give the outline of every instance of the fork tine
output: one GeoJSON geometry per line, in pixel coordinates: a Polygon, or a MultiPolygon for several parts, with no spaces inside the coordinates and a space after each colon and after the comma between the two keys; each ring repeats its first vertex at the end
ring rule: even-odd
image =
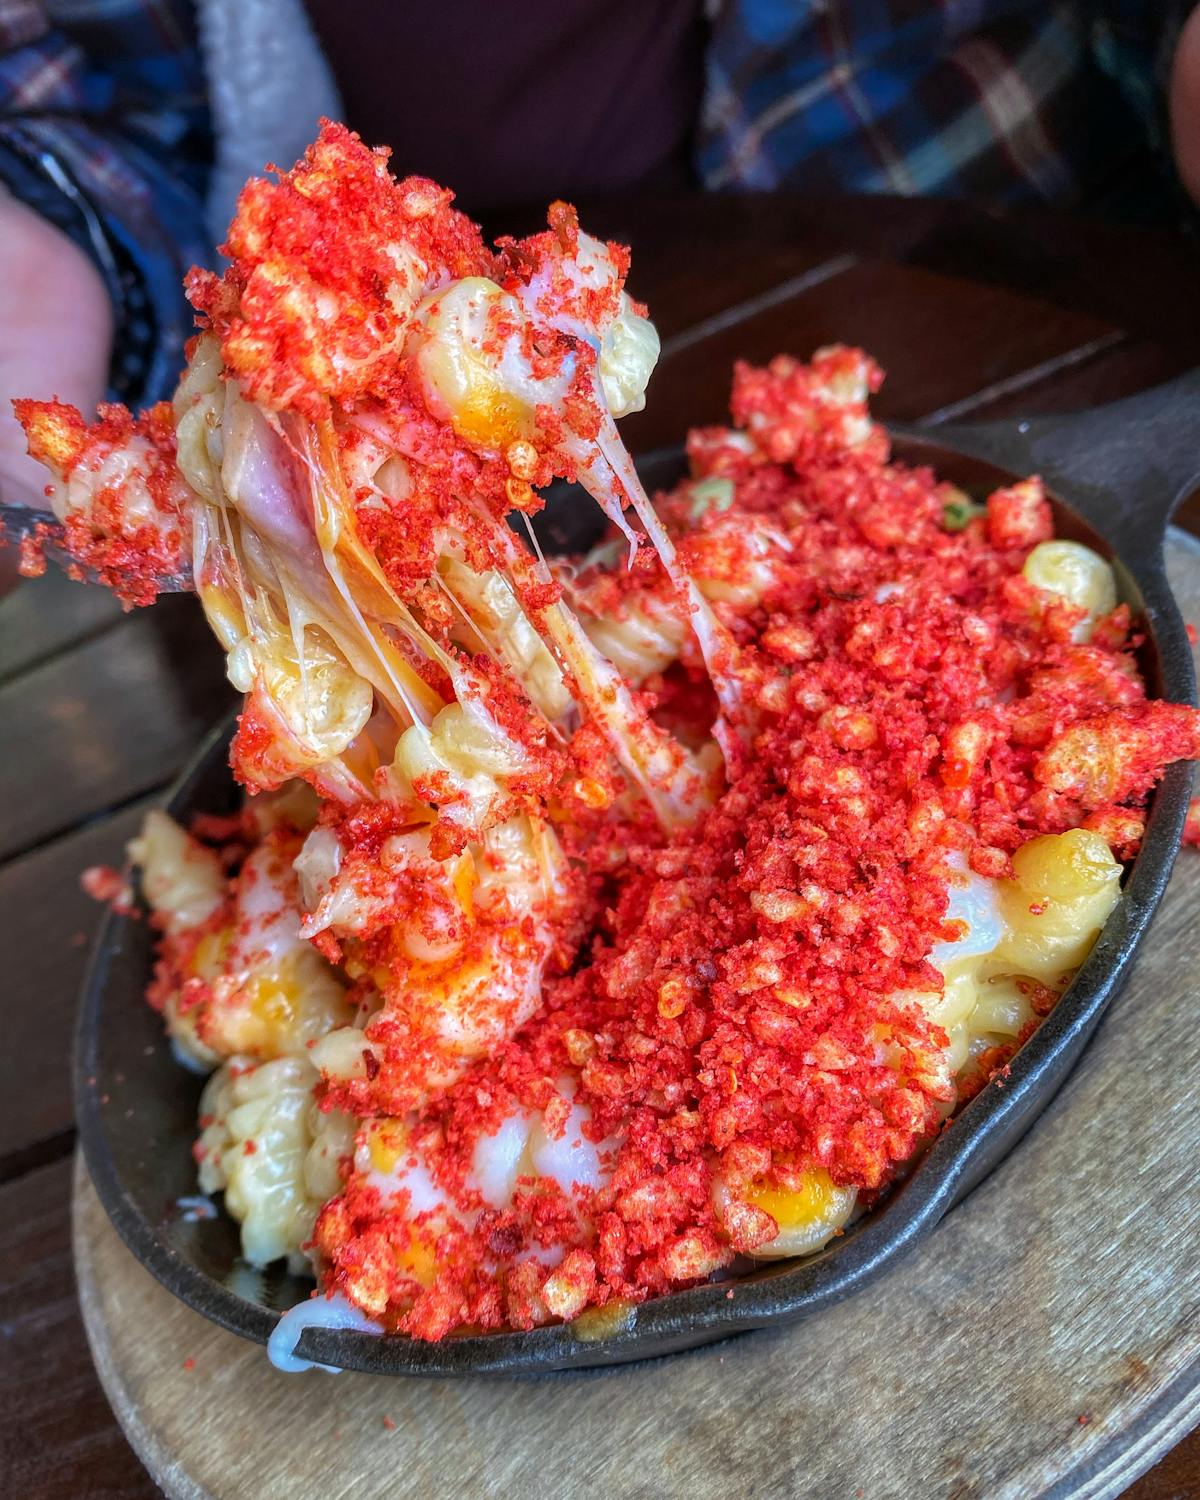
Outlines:
{"type": "MultiPolygon", "coordinates": [[[[20,548],[26,540],[34,539],[45,557],[66,572],[89,583],[99,582],[93,570],[81,567],[66,549],[63,525],[48,512],[17,504],[0,502],[0,547],[20,548]]],[[[189,577],[171,575],[156,579],[158,590],[165,593],[186,592],[192,590],[192,581],[189,577]]]]}

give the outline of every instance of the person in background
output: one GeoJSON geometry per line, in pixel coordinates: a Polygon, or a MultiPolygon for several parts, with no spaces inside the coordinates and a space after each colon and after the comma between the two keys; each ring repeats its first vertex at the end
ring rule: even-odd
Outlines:
{"type": "Polygon", "coordinates": [[[390,143],[398,173],[420,172],[456,187],[460,205],[475,213],[500,204],[685,187],[958,195],[1000,206],[1042,202],[1163,222],[1180,213],[1184,191],[1200,204],[1200,5],[1135,0],[552,0],[432,7],[358,0],[0,0],[0,500],[39,504],[43,482],[6,407],[11,396],[58,397],[88,410],[106,396],[138,407],[170,394],[193,323],[180,286],[189,264],[211,260],[241,183],[270,160],[289,166],[313,136],[319,114],[344,119],[371,143],[390,143]]]}

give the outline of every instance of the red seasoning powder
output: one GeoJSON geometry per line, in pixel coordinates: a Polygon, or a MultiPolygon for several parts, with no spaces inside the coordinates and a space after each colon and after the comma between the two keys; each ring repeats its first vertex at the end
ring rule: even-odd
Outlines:
{"type": "MultiPolygon", "coordinates": [[[[690,522],[691,484],[659,502],[688,565],[745,574],[747,534],[768,537],[755,556],[766,581],[752,607],[717,607],[739,648],[750,747],[706,812],[669,838],[580,789],[613,781],[602,750],[585,737],[562,781],[560,835],[580,877],[575,966],[549,979],[538,1017],[422,1112],[408,1139],[449,1201],[468,1212],[482,1207],[468,1180],[474,1142],[516,1109],[553,1110],[564,1078],[591,1112],[587,1131],[612,1170],[604,1187],[569,1193],[539,1178],[502,1211],[483,1208],[470,1231],[405,1213],[356,1176],[322,1213],[315,1236],[332,1286],[379,1307],[398,1330],[432,1340],[458,1328],[523,1327],[619,1299],[631,1302],[705,1277],[775,1236],[771,1214],[742,1201],[718,1219],[713,1188],[718,1175],[732,1195],[764,1179],[787,1190],[815,1166],[869,1202],[942,1122],[956,1091],[941,1054],[948,1040],[911,995],[943,987],[929,951],[956,931],[946,923],[948,855],[955,850],[990,878],[1011,874],[1010,855],[1031,836],[1085,825],[1118,834],[1124,856],[1136,849],[1145,797],[1167,760],[1198,753],[1200,738],[1193,710],[1146,700],[1125,606],[1099,622],[1087,644],[1072,640],[1082,612],[1028,584],[1021,571],[1030,547],[1052,535],[1051,513],[1036,479],[999,492],[962,524],[961,497],[928,471],[891,466],[882,430],[852,431],[862,410],[818,404],[811,389],[858,353],[832,350],[807,367],[781,357],[764,370],[737,367],[732,412],[755,446],[722,429],[692,434],[694,473],[733,481],[733,504],[690,522]]],[[[651,709],[677,725],[712,722],[712,690],[685,651],[684,662],[642,685],[651,709]]],[[[387,1065],[373,1076],[326,1089],[326,1104],[387,1112],[387,1065]]],[[[634,573],[609,575],[609,589],[672,598],[658,562],[644,554],[634,573]]],[[[1008,1063],[1012,1047],[985,1054],[966,1094],[1008,1063]]]]}

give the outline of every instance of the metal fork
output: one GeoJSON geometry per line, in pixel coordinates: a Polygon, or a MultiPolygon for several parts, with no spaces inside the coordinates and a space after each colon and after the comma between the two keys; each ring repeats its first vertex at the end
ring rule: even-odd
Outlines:
{"type": "MultiPolygon", "coordinates": [[[[46,559],[75,574],[82,574],[85,582],[98,582],[93,570],[81,568],[66,548],[63,525],[48,512],[17,504],[0,502],[0,547],[20,548],[27,539],[34,539],[46,559]]],[[[186,592],[192,589],[191,576],[169,575],[156,580],[160,592],[186,592]]]]}

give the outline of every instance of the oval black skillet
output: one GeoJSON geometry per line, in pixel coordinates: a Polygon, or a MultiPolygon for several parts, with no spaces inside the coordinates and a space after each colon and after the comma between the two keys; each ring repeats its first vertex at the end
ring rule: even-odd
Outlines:
{"type": "MultiPolygon", "coordinates": [[[[1155,794],[1142,849],[1127,879],[1124,895],[1089,958],[1056,1009],[1015,1059],[1007,1076],[979,1094],[938,1139],[906,1182],[826,1251],[808,1260],[764,1267],[733,1282],[706,1285],[646,1302],[604,1338],[583,1339],[570,1325],[452,1339],[436,1344],[325,1330],[306,1330],[297,1352],[322,1363],[381,1374],[500,1375],[608,1365],[678,1351],[745,1330],[796,1320],[857,1290],[911,1247],[1013,1147],[1062,1084],[1127,972],[1165,888],[1178,846],[1189,794],[1190,766],[1172,765],[1155,794]]],[[[236,1228],[225,1216],[196,1219],[178,1205],[196,1191],[191,1153],[200,1081],[183,1074],[163,1042],[160,1021],[142,1000],[151,965],[151,937],[145,922],[110,915],[99,936],[83,998],[75,1068],[75,1110],[89,1170],[113,1223],[138,1258],[184,1302],[237,1334],[265,1343],[281,1310],[307,1297],[311,1284],[278,1271],[255,1273],[238,1260],[236,1228]]],[[[896,434],[899,458],[932,464],[942,475],[977,493],[1014,477],[1040,472],[1054,497],[1059,534],[1086,542],[1113,559],[1120,592],[1144,625],[1143,671],[1152,694],[1177,702],[1194,702],[1195,687],[1188,639],[1165,577],[1162,546],[1172,508],[1200,479],[1200,375],[1200,370],[1140,396],[1078,416],[896,434]]],[[[223,725],[204,743],[168,805],[176,816],[229,809],[235,796],[224,760],[230,725],[223,725]]],[[[661,486],[678,476],[680,456],[657,454],[639,466],[649,486],[661,486]]]]}

